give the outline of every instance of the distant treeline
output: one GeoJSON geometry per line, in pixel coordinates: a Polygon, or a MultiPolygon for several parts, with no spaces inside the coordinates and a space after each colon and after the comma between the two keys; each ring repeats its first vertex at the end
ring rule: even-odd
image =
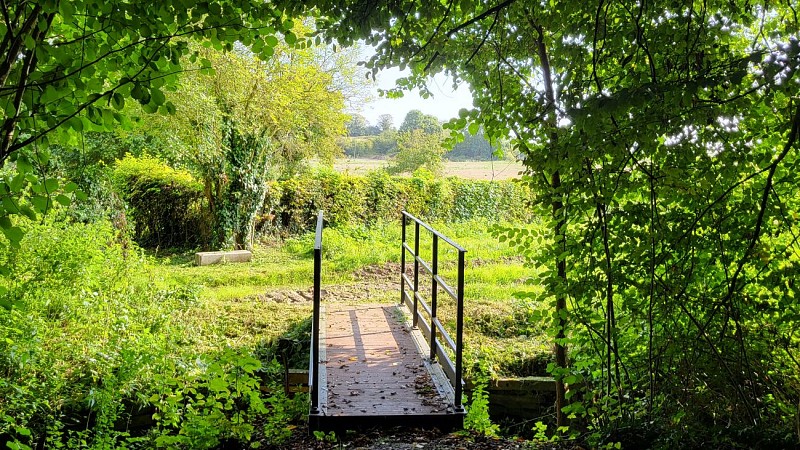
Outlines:
{"type": "MultiPolygon", "coordinates": [[[[444,130],[436,117],[424,114],[418,110],[411,110],[399,128],[395,128],[390,115],[384,115],[380,116],[376,125],[370,125],[364,117],[358,114],[353,115],[347,125],[348,136],[339,139],[338,144],[347,156],[357,158],[382,158],[394,156],[398,151],[398,135],[420,129],[429,134],[444,134],[444,130]]],[[[482,128],[476,134],[464,133],[461,142],[456,143],[453,148],[444,154],[444,158],[453,161],[461,161],[472,160],[477,161],[497,159],[510,156],[501,143],[491,143],[485,138],[482,128]]]]}

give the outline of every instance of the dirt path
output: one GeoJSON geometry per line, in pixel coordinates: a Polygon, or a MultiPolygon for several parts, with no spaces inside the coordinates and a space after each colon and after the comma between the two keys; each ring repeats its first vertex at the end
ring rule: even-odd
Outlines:
{"type": "Polygon", "coordinates": [[[510,439],[499,439],[489,438],[469,433],[443,433],[436,430],[427,430],[394,428],[387,430],[367,430],[342,436],[335,442],[318,441],[314,436],[309,436],[305,430],[294,433],[291,441],[281,446],[266,447],[275,450],[305,449],[322,450],[330,450],[344,448],[354,450],[497,450],[546,449],[551,447],[532,445],[525,441],[510,439]]]}
{"type": "MultiPolygon", "coordinates": [[[[378,303],[395,301],[399,302],[400,270],[400,265],[396,263],[384,263],[386,264],[368,266],[357,270],[353,275],[355,282],[346,284],[330,285],[322,285],[322,300],[327,303],[378,303]]],[[[312,301],[312,287],[302,290],[271,290],[257,296],[260,300],[278,303],[306,303],[312,301]]]]}

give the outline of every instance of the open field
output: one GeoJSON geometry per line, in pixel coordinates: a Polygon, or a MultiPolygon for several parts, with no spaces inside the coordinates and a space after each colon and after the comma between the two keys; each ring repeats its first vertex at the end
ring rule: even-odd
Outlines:
{"type": "MultiPolygon", "coordinates": [[[[516,161],[502,160],[498,161],[446,161],[443,176],[453,176],[468,179],[493,180],[503,180],[519,177],[519,172],[523,170],[523,165],[516,161]]],[[[337,171],[355,174],[364,174],[370,171],[379,169],[388,165],[388,160],[382,159],[356,158],[338,159],[333,165],[337,171]]]]}

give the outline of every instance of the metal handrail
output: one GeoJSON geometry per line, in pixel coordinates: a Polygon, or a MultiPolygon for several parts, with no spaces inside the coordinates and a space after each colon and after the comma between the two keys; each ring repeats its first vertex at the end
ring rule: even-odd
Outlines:
{"type": "Polygon", "coordinates": [[[313,299],[312,339],[309,368],[309,386],[311,393],[311,402],[310,415],[320,414],[319,401],[319,351],[319,335],[320,319],[321,297],[321,274],[323,215],[323,211],[319,210],[317,218],[316,231],[314,247],[314,276],[313,299]]]}
{"type": "Polygon", "coordinates": [[[464,410],[461,400],[463,387],[462,375],[463,325],[464,280],[465,249],[427,224],[406,211],[402,211],[401,278],[401,304],[405,302],[412,311],[412,323],[414,327],[422,326],[423,335],[429,340],[431,361],[438,361],[448,376],[454,389],[454,411],[462,414],[464,410]],[[438,253],[440,239],[458,251],[458,265],[457,288],[453,289],[442,279],[438,272],[439,264],[438,253]],[[438,291],[440,287],[457,302],[456,338],[455,343],[437,317],[438,291]],[[432,260],[429,264],[421,258],[419,251],[420,227],[429,231],[432,236],[432,260]],[[419,292],[419,273],[420,265],[431,277],[431,306],[427,305],[419,292]],[[415,232],[413,250],[407,243],[407,220],[413,221],[415,232]],[[406,276],[406,253],[410,253],[413,258],[413,281],[406,276]],[[441,342],[455,352],[455,364],[453,364],[448,355],[442,350],[441,342]],[[419,305],[429,315],[430,324],[420,320],[419,305]],[[405,290],[411,288],[411,295],[405,290]],[[437,337],[437,331],[443,343],[437,337]]]}

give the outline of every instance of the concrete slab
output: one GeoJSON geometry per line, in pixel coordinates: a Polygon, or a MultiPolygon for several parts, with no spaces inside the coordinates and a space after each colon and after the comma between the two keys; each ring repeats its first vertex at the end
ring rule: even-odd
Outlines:
{"type": "Polygon", "coordinates": [[[199,252],[195,254],[195,261],[197,266],[202,266],[224,262],[248,262],[252,260],[252,253],[247,250],[236,250],[233,251],[199,252]]]}

